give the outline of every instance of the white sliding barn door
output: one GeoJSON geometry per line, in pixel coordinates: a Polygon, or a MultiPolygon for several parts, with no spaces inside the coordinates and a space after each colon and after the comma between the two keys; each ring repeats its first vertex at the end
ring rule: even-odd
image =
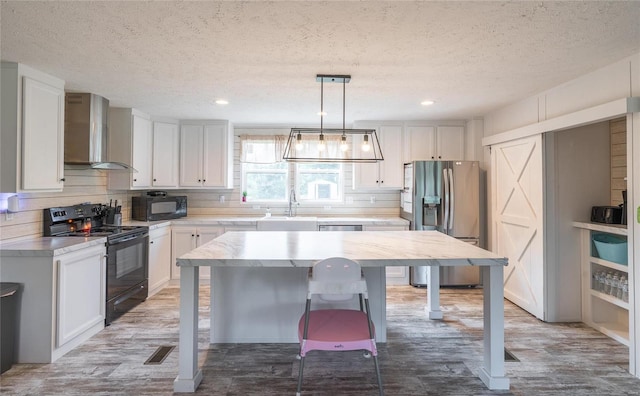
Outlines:
{"type": "Polygon", "coordinates": [[[543,241],[543,188],[544,184],[542,135],[533,136],[491,146],[493,219],[493,251],[508,258],[509,263],[504,272],[504,294],[506,298],[539,318],[544,320],[544,297],[543,266],[544,262],[543,241]]]}

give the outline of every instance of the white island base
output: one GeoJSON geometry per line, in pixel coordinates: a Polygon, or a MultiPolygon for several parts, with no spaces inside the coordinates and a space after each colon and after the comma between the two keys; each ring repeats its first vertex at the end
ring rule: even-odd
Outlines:
{"type": "MultiPolygon", "coordinates": [[[[308,268],[213,267],[211,293],[211,316],[210,339],[212,343],[298,343],[298,321],[304,312],[307,290],[308,268]]],[[[386,315],[385,272],[383,267],[363,269],[368,286],[372,320],[376,329],[376,341],[386,343],[386,315]]],[[[330,307],[328,303],[323,304],[314,300],[313,308],[330,307]]],[[[355,297],[348,307],[357,309],[359,305],[355,297]]]]}

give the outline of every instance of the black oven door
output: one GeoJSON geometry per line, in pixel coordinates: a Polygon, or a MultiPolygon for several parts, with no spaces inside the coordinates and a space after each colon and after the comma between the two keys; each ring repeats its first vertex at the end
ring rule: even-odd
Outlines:
{"type": "Polygon", "coordinates": [[[106,324],[146,299],[148,292],[148,244],[149,240],[148,233],[110,240],[107,245],[107,313],[106,324]]]}

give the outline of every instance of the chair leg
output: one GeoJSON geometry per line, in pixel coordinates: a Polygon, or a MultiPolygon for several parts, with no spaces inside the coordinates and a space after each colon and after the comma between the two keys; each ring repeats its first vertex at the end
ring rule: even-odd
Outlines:
{"type": "Polygon", "coordinates": [[[377,356],[373,356],[377,379],[378,383],[379,391],[379,395],[382,396],[384,395],[383,387],[382,386],[382,381],[379,366],[377,356]]]}
{"type": "Polygon", "coordinates": [[[299,374],[297,388],[296,396],[300,396],[301,394],[301,390],[303,374],[303,370],[305,357],[301,356],[300,359],[299,374]]]}

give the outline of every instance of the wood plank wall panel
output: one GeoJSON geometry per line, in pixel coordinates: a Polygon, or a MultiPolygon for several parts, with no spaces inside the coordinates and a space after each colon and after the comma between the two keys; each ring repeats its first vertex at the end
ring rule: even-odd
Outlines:
{"type": "Polygon", "coordinates": [[[627,188],[627,182],[624,180],[627,175],[626,163],[626,118],[624,117],[610,121],[610,135],[611,157],[611,205],[616,206],[623,203],[622,195],[622,191],[627,188]]]}
{"type": "Polygon", "coordinates": [[[73,205],[85,202],[96,203],[108,203],[109,199],[117,199],[125,203],[123,210],[123,216],[129,216],[129,204],[130,200],[128,191],[106,191],[107,171],[92,170],[82,166],[66,165],[65,170],[65,182],[63,191],[59,192],[33,193],[19,193],[19,212],[13,214],[13,219],[7,221],[6,206],[7,198],[16,194],[0,194],[0,206],[2,210],[0,214],[0,240],[19,239],[28,238],[42,235],[43,219],[43,209],[52,207],[73,205]]]}
{"type": "MultiPolygon", "coordinates": [[[[281,216],[289,206],[285,203],[266,205],[262,203],[241,203],[241,185],[240,140],[238,135],[234,137],[234,188],[230,190],[182,190],[181,192],[188,196],[188,209],[189,215],[251,216],[264,216],[268,205],[272,214],[281,216]],[[220,196],[225,196],[225,203],[220,203],[220,196]]],[[[380,216],[384,217],[399,216],[400,191],[353,191],[352,186],[352,164],[344,164],[344,201],[340,203],[320,204],[312,204],[304,203],[297,207],[297,215],[332,216],[380,216]],[[353,203],[347,204],[345,199],[352,198],[353,203]],[[372,196],[375,202],[371,203],[372,196]]],[[[288,130],[284,132],[288,134],[288,130]]]]}
{"type": "MultiPolygon", "coordinates": [[[[117,199],[123,206],[123,217],[125,221],[130,218],[130,209],[131,197],[143,193],[142,191],[125,191],[107,190],[108,171],[91,170],[81,166],[66,165],[65,170],[65,184],[62,192],[42,193],[20,193],[20,212],[13,214],[13,220],[7,220],[6,214],[7,198],[15,194],[0,194],[0,240],[21,239],[42,235],[42,209],[51,207],[72,205],[85,202],[96,203],[108,203],[110,199],[117,199]]],[[[245,216],[264,216],[267,206],[261,203],[257,209],[253,203],[241,203],[239,151],[241,147],[237,136],[234,143],[234,188],[219,190],[170,190],[170,195],[188,195],[188,215],[245,216]],[[221,195],[225,195],[225,203],[219,201],[221,195]]],[[[345,197],[351,197],[353,204],[339,203],[332,203],[328,209],[323,205],[302,204],[298,209],[298,215],[337,216],[399,216],[399,200],[400,196],[398,191],[352,191],[352,165],[345,164],[345,197]],[[371,203],[372,196],[375,202],[371,203]]],[[[269,204],[272,214],[284,214],[287,204],[269,204]]]]}

